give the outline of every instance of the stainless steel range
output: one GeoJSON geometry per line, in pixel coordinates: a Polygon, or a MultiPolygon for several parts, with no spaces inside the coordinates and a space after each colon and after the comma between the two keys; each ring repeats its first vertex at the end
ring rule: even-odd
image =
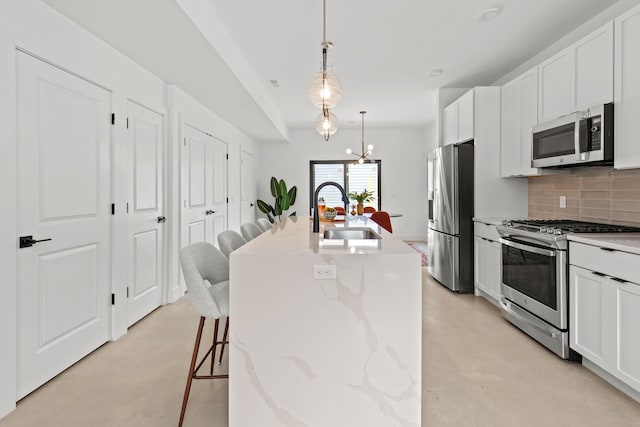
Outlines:
{"type": "Polygon", "coordinates": [[[568,246],[567,235],[571,233],[597,233],[640,232],[640,228],[566,220],[510,220],[497,227],[502,247],[502,262],[501,303],[502,313],[505,318],[564,359],[570,358],[568,331],[568,246]]]}

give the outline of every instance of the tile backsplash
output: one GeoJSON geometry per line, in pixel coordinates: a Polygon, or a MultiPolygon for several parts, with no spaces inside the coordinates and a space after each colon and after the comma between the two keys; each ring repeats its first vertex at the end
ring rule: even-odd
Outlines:
{"type": "Polygon", "coordinates": [[[528,216],[533,219],[569,219],[593,222],[640,226],[640,169],[626,170],[615,170],[609,167],[590,167],[571,170],[569,174],[551,175],[528,178],[528,216]],[[560,196],[566,197],[566,208],[560,208],[560,196]]]}

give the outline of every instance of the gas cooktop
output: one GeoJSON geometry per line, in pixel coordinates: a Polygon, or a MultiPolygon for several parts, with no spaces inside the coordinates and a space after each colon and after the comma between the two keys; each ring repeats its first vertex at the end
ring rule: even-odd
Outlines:
{"type": "Polygon", "coordinates": [[[565,235],[571,233],[610,233],[629,232],[640,233],[640,227],[623,226],[610,224],[604,224],[570,220],[508,220],[503,222],[503,226],[518,230],[539,233],[543,233],[557,235],[565,235]]]}

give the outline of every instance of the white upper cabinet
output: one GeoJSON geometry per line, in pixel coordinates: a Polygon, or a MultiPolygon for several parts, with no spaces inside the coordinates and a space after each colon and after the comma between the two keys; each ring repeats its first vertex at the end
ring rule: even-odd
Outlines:
{"type": "Polygon", "coordinates": [[[455,101],[443,109],[443,120],[444,124],[443,131],[443,145],[463,142],[468,141],[474,138],[474,90],[472,89],[463,95],[455,101]]]}
{"type": "Polygon", "coordinates": [[[583,110],[595,105],[613,102],[613,22],[609,22],[602,27],[545,61],[539,65],[539,94],[538,117],[540,122],[548,121],[573,112],[583,110]]]}
{"type": "Polygon", "coordinates": [[[549,120],[554,119],[576,110],[572,109],[572,93],[574,66],[569,50],[565,50],[548,59],[539,65],[539,121],[543,122],[549,120]]]}
{"type": "Polygon", "coordinates": [[[471,140],[474,138],[474,90],[470,90],[458,99],[458,142],[463,142],[471,140]]]}
{"type": "Polygon", "coordinates": [[[533,125],[537,124],[538,96],[538,71],[537,66],[501,87],[501,177],[540,175],[540,169],[531,167],[531,152],[532,136],[531,129],[533,125]]]}
{"type": "Polygon", "coordinates": [[[574,106],[576,110],[584,110],[595,105],[613,102],[614,96],[614,64],[613,41],[614,35],[613,20],[574,45],[573,50],[573,58],[575,62],[574,106]]]}
{"type": "Polygon", "coordinates": [[[640,167],[640,145],[637,140],[640,133],[640,75],[640,17],[640,6],[629,11],[615,20],[615,125],[614,167],[619,169],[640,167]]]}
{"type": "Polygon", "coordinates": [[[458,104],[459,103],[455,102],[443,109],[443,120],[444,124],[443,129],[443,145],[446,145],[456,143],[458,138],[458,104]]]}

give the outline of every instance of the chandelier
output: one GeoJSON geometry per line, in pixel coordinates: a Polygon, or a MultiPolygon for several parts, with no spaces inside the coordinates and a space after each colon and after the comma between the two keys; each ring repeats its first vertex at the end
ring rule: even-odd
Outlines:
{"type": "Polygon", "coordinates": [[[362,116],[362,135],[361,150],[361,154],[352,153],[354,152],[349,148],[347,148],[346,153],[349,154],[353,154],[359,157],[357,161],[358,164],[363,164],[367,156],[372,155],[373,145],[369,144],[367,147],[367,151],[365,153],[364,136],[364,116],[366,113],[366,111],[359,111],[362,116]]]}
{"type": "Polygon", "coordinates": [[[328,141],[330,136],[334,134],[337,130],[337,117],[328,110],[334,107],[340,100],[342,93],[342,86],[340,81],[336,75],[328,69],[327,60],[327,51],[334,45],[326,40],[326,0],[323,0],[323,40],[321,44],[322,48],[322,70],[314,75],[308,87],[308,94],[311,101],[314,105],[322,109],[322,111],[315,121],[315,129],[323,136],[325,141],[328,141]]]}

